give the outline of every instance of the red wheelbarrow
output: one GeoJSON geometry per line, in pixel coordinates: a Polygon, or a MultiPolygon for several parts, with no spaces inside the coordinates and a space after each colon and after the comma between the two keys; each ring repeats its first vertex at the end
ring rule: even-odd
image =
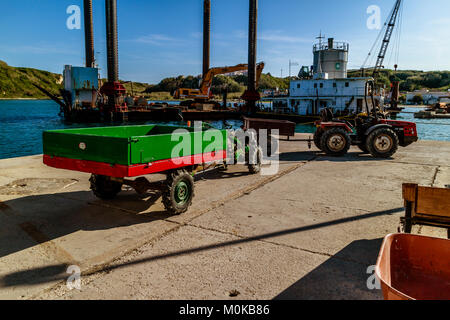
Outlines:
{"type": "Polygon", "coordinates": [[[376,267],[376,274],[381,283],[383,293],[385,300],[450,300],[450,240],[407,234],[391,234],[386,237],[381,248],[376,267]]]}

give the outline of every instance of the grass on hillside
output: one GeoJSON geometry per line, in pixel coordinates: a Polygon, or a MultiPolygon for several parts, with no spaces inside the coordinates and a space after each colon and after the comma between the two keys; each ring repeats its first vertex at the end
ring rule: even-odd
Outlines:
{"type": "Polygon", "coordinates": [[[61,86],[62,76],[49,72],[30,68],[14,67],[9,66],[4,62],[0,60],[0,98],[45,98],[47,97],[31,84],[33,83],[37,83],[53,94],[57,94],[61,86]]]}

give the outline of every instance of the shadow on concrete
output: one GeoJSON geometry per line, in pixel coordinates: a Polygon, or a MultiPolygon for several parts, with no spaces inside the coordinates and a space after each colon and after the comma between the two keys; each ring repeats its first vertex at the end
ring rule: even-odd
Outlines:
{"type": "MultiPolygon", "coordinates": [[[[149,192],[141,196],[131,189],[121,191],[116,199],[105,201],[95,198],[91,191],[85,191],[25,196],[0,203],[0,258],[73,233],[79,231],[91,231],[112,229],[148,223],[158,220],[164,220],[172,216],[165,211],[156,211],[151,209],[161,198],[161,192],[149,192]]],[[[246,167],[242,166],[238,171],[231,169],[225,172],[216,170],[201,172],[195,176],[196,180],[232,179],[250,175],[246,167]]]]}
{"type": "Polygon", "coordinates": [[[2,280],[0,282],[0,287],[11,287],[19,285],[28,285],[26,286],[38,285],[44,283],[48,283],[68,278],[71,274],[66,273],[68,265],[63,264],[60,264],[27,270],[20,271],[7,276],[2,280]]]}
{"type": "Polygon", "coordinates": [[[146,212],[159,198],[160,194],[148,194],[145,199],[134,192],[123,191],[116,199],[109,201],[94,199],[91,192],[85,191],[64,193],[28,196],[4,202],[5,207],[0,212],[0,258],[31,247],[80,231],[87,231],[104,230],[143,224],[157,220],[164,220],[171,216],[167,212],[159,211],[146,212]]]}
{"type": "MultiPolygon", "coordinates": [[[[116,264],[104,267],[99,270],[84,272],[81,276],[87,276],[103,272],[107,272],[124,267],[142,264],[164,259],[180,256],[227,247],[238,245],[245,243],[273,238],[306,231],[362,220],[369,219],[376,217],[395,214],[404,210],[404,208],[396,208],[394,209],[376,212],[334,220],[326,222],[279,231],[250,237],[237,239],[232,241],[198,247],[185,250],[175,251],[160,255],[138,259],[120,264],[116,264]]],[[[33,276],[33,281],[41,283],[58,280],[63,280],[67,278],[67,275],[61,275],[59,271],[66,265],[57,265],[43,271],[48,272],[52,270],[57,270],[53,276],[47,273],[42,278],[38,275],[39,269],[26,270],[6,275],[0,278],[0,287],[26,286],[30,284],[27,281],[33,276]]],[[[375,243],[368,246],[373,249],[368,253],[370,258],[366,261],[372,261],[373,252],[375,247],[375,243]]],[[[363,251],[364,246],[358,245],[352,247],[363,251]]],[[[346,256],[342,252],[335,257],[346,256]]],[[[354,255],[351,252],[350,256],[354,255]]]]}
{"type": "MultiPolygon", "coordinates": [[[[252,175],[248,170],[246,171],[230,171],[232,170],[225,171],[217,170],[213,170],[203,173],[201,173],[195,176],[195,181],[202,180],[211,180],[230,179],[237,178],[252,175]]],[[[243,170],[248,168],[243,166],[243,170]]]]}
{"type": "Polygon", "coordinates": [[[318,156],[318,154],[312,151],[300,151],[298,152],[284,152],[279,154],[279,161],[282,162],[306,162],[314,160],[316,160],[318,156]]]}
{"type": "Polygon", "coordinates": [[[383,239],[376,239],[374,240],[359,240],[353,242],[322,264],[275,297],[274,300],[375,300],[382,299],[382,294],[380,290],[369,290],[367,286],[367,280],[373,273],[367,274],[368,267],[375,265],[383,239]]]}
{"type": "Polygon", "coordinates": [[[279,157],[280,161],[293,162],[298,162],[307,160],[311,160],[311,155],[313,155],[315,161],[345,162],[359,162],[363,161],[367,162],[378,161],[385,161],[392,160],[392,158],[384,159],[379,158],[375,158],[368,154],[365,154],[361,152],[351,152],[344,156],[340,157],[336,157],[328,156],[322,152],[316,151],[318,152],[291,152],[281,153],[279,157]]]}

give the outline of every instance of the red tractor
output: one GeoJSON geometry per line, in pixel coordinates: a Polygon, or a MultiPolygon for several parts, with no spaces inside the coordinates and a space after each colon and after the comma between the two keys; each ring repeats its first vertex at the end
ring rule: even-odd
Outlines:
{"type": "MultiPolygon", "coordinates": [[[[418,140],[416,124],[411,122],[388,120],[373,107],[370,113],[366,98],[367,115],[360,115],[356,117],[353,125],[348,121],[335,119],[331,110],[327,109],[322,110],[322,119],[316,122],[317,129],[314,135],[314,142],[317,147],[328,155],[337,156],[342,156],[347,153],[351,145],[357,145],[363,152],[368,153],[377,158],[389,158],[395,154],[399,146],[406,147],[418,140]]],[[[376,105],[372,94],[372,106],[376,105]]]]}

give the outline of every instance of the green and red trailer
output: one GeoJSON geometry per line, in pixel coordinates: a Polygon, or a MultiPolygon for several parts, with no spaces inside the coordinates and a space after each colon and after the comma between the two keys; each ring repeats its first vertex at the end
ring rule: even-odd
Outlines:
{"type": "MultiPolygon", "coordinates": [[[[189,127],[154,125],[100,127],[77,129],[52,130],[43,132],[43,163],[54,168],[83,172],[91,174],[90,182],[92,190],[96,196],[102,199],[112,199],[116,197],[124,184],[130,186],[142,194],[150,190],[155,191],[161,191],[163,203],[167,211],[173,214],[180,214],[188,210],[194,195],[194,175],[199,172],[210,169],[226,169],[228,156],[237,157],[237,147],[232,148],[231,156],[228,146],[229,142],[229,132],[225,130],[215,130],[214,137],[214,149],[209,142],[204,142],[206,128],[201,129],[189,127]],[[166,175],[165,181],[151,182],[144,176],[161,173],[166,175]],[[174,150],[180,143],[184,142],[187,147],[183,149],[180,156],[173,156],[174,150]]],[[[259,172],[262,158],[258,156],[257,161],[247,164],[251,173],[259,172]]]]}

